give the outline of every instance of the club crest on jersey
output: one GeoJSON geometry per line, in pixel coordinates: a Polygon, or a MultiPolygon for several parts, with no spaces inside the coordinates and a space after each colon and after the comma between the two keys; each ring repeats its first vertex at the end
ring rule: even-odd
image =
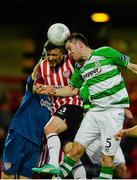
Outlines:
{"type": "Polygon", "coordinates": [[[96,67],[100,67],[101,65],[102,64],[98,61],[96,61],[95,64],[96,67]]]}
{"type": "Polygon", "coordinates": [[[127,60],[127,56],[123,54],[121,54],[120,58],[122,61],[126,61],[127,60]]]}
{"type": "Polygon", "coordinates": [[[70,72],[69,71],[65,71],[64,70],[63,75],[65,78],[69,78],[70,76],[70,72]]]}
{"type": "Polygon", "coordinates": [[[4,164],[5,170],[6,170],[10,169],[11,165],[11,163],[9,162],[5,162],[4,164]]]}
{"type": "Polygon", "coordinates": [[[50,103],[47,101],[43,99],[40,100],[40,105],[43,106],[47,107],[50,111],[51,107],[50,109],[50,103]]]}

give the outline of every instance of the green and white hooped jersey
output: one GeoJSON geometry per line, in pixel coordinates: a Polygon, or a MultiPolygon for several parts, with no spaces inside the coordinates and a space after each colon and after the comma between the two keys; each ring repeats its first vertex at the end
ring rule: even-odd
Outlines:
{"type": "Polygon", "coordinates": [[[102,47],[92,51],[91,55],[84,65],[79,69],[79,73],[74,73],[76,78],[72,78],[71,84],[75,87],[79,88],[78,86],[78,82],[81,76],[83,78],[84,82],[88,86],[89,92],[89,99],[91,103],[91,109],[92,107],[94,111],[113,107],[129,107],[129,97],[122,77],[119,69],[118,66],[125,67],[127,67],[130,58],[127,56],[110,47],[102,47]]]}

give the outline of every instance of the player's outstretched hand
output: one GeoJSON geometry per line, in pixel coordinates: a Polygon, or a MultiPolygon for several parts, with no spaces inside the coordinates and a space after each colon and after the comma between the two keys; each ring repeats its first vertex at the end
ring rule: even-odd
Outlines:
{"type": "Polygon", "coordinates": [[[115,133],[117,134],[114,135],[116,140],[120,140],[125,134],[125,130],[123,129],[121,130],[115,133]]]}

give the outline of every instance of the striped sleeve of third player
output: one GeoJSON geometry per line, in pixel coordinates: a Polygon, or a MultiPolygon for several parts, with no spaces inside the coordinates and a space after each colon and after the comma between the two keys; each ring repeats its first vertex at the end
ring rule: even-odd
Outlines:
{"type": "MultiPolygon", "coordinates": [[[[74,69],[74,61],[70,58],[68,56],[64,56],[63,63],[57,68],[59,69],[52,68],[51,69],[47,60],[43,61],[40,66],[41,68],[41,74],[43,80],[44,78],[44,84],[51,85],[55,87],[55,88],[59,88],[70,85],[69,84],[70,78],[72,76],[74,69]]],[[[52,102],[51,106],[52,112],[54,112],[61,106],[65,104],[78,105],[82,106],[82,102],[79,96],[74,96],[72,97],[54,97],[52,98],[52,102]]]]}

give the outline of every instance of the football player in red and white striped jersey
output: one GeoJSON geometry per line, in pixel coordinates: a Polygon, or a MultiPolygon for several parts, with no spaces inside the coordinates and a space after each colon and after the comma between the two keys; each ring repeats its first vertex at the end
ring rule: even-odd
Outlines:
{"type": "MultiPolygon", "coordinates": [[[[83,104],[81,99],[79,95],[69,96],[64,97],[58,96],[50,96],[50,97],[52,116],[48,124],[45,126],[44,131],[46,135],[49,154],[50,160],[49,159],[49,164],[54,165],[54,167],[58,168],[59,164],[59,160],[58,159],[61,145],[60,140],[61,138],[62,145],[67,141],[73,141],[73,140],[81,122],[83,118],[83,107],[82,109],[83,104]],[[58,136],[59,134],[60,138],[58,136]]],[[[65,51],[64,47],[60,46],[56,46],[54,45],[48,40],[45,46],[47,54],[47,56],[45,60],[41,62],[37,70],[37,75],[33,88],[34,92],[40,94],[43,90],[43,94],[47,94],[48,96],[48,89],[53,90],[55,89],[53,88],[60,88],[65,86],[69,86],[69,80],[74,70],[74,67],[75,63],[72,58],[66,55],[65,56],[65,51]]],[[[47,164],[48,168],[49,170],[49,166],[47,164]]],[[[43,171],[46,172],[46,170],[43,171]]]]}

